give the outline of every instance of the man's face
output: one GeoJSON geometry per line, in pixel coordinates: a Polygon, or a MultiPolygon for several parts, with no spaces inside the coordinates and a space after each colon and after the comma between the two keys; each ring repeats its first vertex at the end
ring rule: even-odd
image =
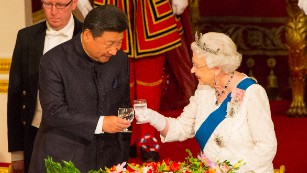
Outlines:
{"type": "Polygon", "coordinates": [[[96,61],[104,63],[108,61],[109,60],[111,56],[116,55],[117,51],[121,48],[123,37],[124,39],[124,32],[119,33],[117,32],[113,32],[105,31],[101,36],[94,38],[93,37],[92,33],[87,29],[83,31],[82,38],[82,44],[84,49],[89,56],[96,61]]]}
{"type": "Polygon", "coordinates": [[[79,0],[41,0],[42,2],[42,7],[43,7],[46,18],[47,21],[52,28],[52,29],[57,30],[64,28],[69,21],[71,16],[72,11],[76,8],[77,2],[79,0]]]}

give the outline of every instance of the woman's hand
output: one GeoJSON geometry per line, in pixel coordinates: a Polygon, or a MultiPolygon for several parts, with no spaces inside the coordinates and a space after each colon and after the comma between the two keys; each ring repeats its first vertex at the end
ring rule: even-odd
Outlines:
{"type": "Polygon", "coordinates": [[[135,113],[135,117],[138,123],[142,124],[145,123],[149,123],[159,131],[161,131],[165,128],[166,122],[166,120],[164,116],[157,112],[151,109],[148,108],[144,111],[136,111],[135,113]]]}

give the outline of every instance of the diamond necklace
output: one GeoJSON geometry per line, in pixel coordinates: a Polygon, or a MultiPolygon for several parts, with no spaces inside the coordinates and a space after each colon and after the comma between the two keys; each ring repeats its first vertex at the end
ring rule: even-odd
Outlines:
{"type": "MultiPolygon", "coordinates": [[[[224,93],[225,95],[226,88],[227,90],[229,83],[230,85],[230,82],[234,75],[234,72],[232,72],[230,78],[227,82],[225,86],[224,87],[224,88],[220,94],[216,88],[215,87],[216,96],[216,100],[215,105],[217,106],[218,105],[218,101],[219,97],[221,97],[224,93]]],[[[216,87],[217,83],[217,82],[215,81],[214,83],[216,87]]]]}

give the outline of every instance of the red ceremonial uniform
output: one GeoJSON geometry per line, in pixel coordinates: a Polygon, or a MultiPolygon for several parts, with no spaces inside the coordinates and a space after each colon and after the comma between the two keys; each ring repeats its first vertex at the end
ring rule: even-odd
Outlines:
{"type": "Polygon", "coordinates": [[[128,17],[129,23],[129,28],[125,35],[122,46],[122,49],[127,53],[130,58],[139,58],[162,54],[169,50],[173,49],[181,45],[181,40],[180,35],[183,31],[181,23],[179,19],[177,19],[173,13],[170,2],[166,0],[167,1],[141,0],[95,0],[93,5],[97,6],[107,4],[111,4],[116,5],[123,10],[128,17]]]}

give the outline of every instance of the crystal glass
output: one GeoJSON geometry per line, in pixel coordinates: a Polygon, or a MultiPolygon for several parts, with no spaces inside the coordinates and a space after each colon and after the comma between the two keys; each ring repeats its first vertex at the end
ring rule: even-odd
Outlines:
{"type": "MultiPolygon", "coordinates": [[[[134,118],[134,109],[132,108],[119,108],[118,111],[118,117],[128,120],[130,122],[132,122],[134,118]]],[[[126,128],[127,129],[125,129],[121,132],[132,132],[126,128]]]]}
{"type": "MultiPolygon", "coordinates": [[[[135,116],[140,116],[144,115],[143,112],[146,111],[147,107],[147,104],[146,99],[136,99],[138,100],[134,100],[134,109],[136,112],[140,112],[141,114],[142,115],[137,115],[135,116]]],[[[141,124],[137,122],[135,122],[138,124],[141,124]]],[[[144,117],[140,117],[141,119],[144,117]]]]}

